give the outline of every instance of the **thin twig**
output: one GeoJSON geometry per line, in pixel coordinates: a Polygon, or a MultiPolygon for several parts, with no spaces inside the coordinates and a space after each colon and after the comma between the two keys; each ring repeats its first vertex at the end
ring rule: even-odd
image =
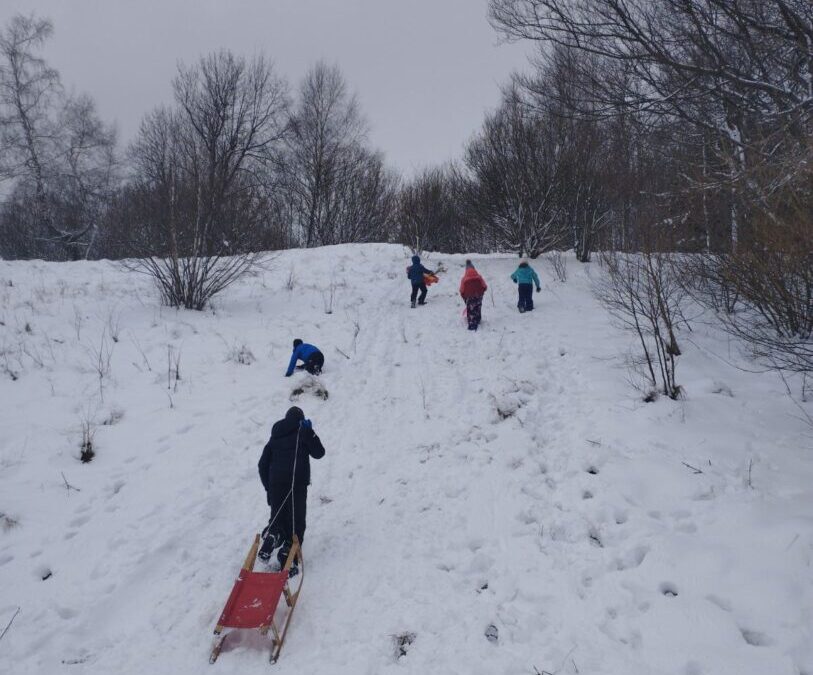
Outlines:
{"type": "Polygon", "coordinates": [[[601,446],[601,442],[599,439],[598,441],[596,440],[586,439],[588,443],[589,443],[594,446],[601,446]]]}
{"type": "Polygon", "coordinates": [[[682,464],[692,470],[694,474],[703,474],[704,472],[698,468],[696,467],[691,465],[684,461],[682,464]]]}
{"type": "Polygon", "coordinates": [[[61,475],[65,484],[66,489],[67,489],[69,493],[71,489],[72,489],[78,492],[82,490],[81,489],[69,484],[64,474],[64,472],[61,472],[61,475]]]}
{"type": "Polygon", "coordinates": [[[1,634],[0,632],[0,641],[4,637],[6,633],[10,628],[17,615],[21,612],[21,606],[18,606],[17,609],[5,628],[1,634]]]}
{"type": "Polygon", "coordinates": [[[804,416],[803,423],[805,420],[807,424],[813,427],[813,418],[798,401],[794,397],[790,386],[786,378],[782,369],[778,368],[776,369],[786,389],[788,396],[795,406],[801,411],[804,416]]]}
{"type": "Polygon", "coordinates": [[[349,360],[352,358],[347,355],[347,354],[337,347],[335,347],[336,351],[349,360]]]}

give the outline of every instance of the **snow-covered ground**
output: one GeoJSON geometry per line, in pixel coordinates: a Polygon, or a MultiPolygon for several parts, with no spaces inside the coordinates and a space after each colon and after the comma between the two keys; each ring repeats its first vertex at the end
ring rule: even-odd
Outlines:
{"type": "Polygon", "coordinates": [[[687,399],[645,404],[627,382],[624,357],[636,343],[614,325],[589,292],[600,267],[569,262],[570,279],[560,285],[542,260],[535,264],[544,282],[533,314],[518,315],[508,255],[474,259],[490,286],[480,332],[466,331],[457,292],[463,257],[429,256],[428,267],[442,259],[449,269],[424,308],[410,310],[403,248],[371,244],[285,252],[270,270],[228,288],[205,313],[162,309],[150,281],[107,263],[0,262],[0,371],[0,392],[0,632],[20,610],[0,642],[0,673],[29,673],[262,673],[269,669],[267,644],[252,632],[233,639],[214,666],[207,665],[211,633],[253,536],[268,518],[256,464],[273,422],[282,416],[308,376],[283,377],[294,336],[316,343],[326,353],[326,401],[307,392],[296,398],[328,449],[324,460],[312,462],[304,587],[277,669],[278,673],[358,673],[781,675],[813,675],[813,433],[775,375],[742,372],[738,347],[698,320],[682,333],[678,375],[687,399]],[[96,425],[94,461],[79,463],[82,424],[96,425]],[[399,659],[397,635],[415,634],[399,659]],[[326,314],[331,279],[336,282],[332,314],[326,314]],[[493,624],[497,640],[484,636],[493,624]]]}

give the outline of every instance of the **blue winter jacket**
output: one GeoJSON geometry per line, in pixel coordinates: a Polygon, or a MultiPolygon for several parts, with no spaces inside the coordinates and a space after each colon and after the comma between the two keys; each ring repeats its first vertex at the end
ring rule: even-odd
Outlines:
{"type": "Polygon", "coordinates": [[[303,343],[294,349],[286,372],[286,376],[292,375],[296,367],[297,360],[307,361],[310,356],[319,351],[317,347],[307,343],[303,343]]]}
{"type": "Polygon", "coordinates": [[[535,271],[529,266],[521,266],[516,269],[514,273],[511,274],[511,279],[519,284],[534,284],[536,288],[540,288],[540,281],[535,271]]]}
{"type": "Polygon", "coordinates": [[[412,256],[412,265],[407,268],[407,275],[413,285],[417,285],[423,283],[424,274],[431,274],[433,273],[421,264],[419,256],[412,256]]]}

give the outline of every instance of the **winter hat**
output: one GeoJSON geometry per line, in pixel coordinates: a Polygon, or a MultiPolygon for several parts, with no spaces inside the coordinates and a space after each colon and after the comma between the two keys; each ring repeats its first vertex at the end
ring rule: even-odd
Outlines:
{"type": "Polygon", "coordinates": [[[474,267],[474,266],[471,260],[469,259],[468,258],[465,262],[465,267],[473,269],[474,267]]]}
{"type": "Polygon", "coordinates": [[[523,259],[519,264],[519,267],[528,267],[528,263],[527,260],[523,259]]]}
{"type": "Polygon", "coordinates": [[[303,344],[303,341],[300,339],[298,338],[293,340],[293,348],[295,349],[299,346],[303,344]]]}
{"type": "Polygon", "coordinates": [[[414,264],[416,264],[420,263],[420,258],[418,255],[414,255],[412,258],[413,265],[414,264]]]}
{"type": "Polygon", "coordinates": [[[286,412],[285,419],[299,421],[305,418],[304,413],[299,407],[293,406],[286,412]]]}

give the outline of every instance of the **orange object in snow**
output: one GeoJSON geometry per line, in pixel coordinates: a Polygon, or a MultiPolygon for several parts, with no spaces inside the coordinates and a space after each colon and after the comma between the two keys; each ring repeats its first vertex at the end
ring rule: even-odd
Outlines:
{"type": "Polygon", "coordinates": [[[433,284],[438,282],[439,280],[438,276],[434,274],[425,274],[423,278],[427,287],[433,284]]]}

